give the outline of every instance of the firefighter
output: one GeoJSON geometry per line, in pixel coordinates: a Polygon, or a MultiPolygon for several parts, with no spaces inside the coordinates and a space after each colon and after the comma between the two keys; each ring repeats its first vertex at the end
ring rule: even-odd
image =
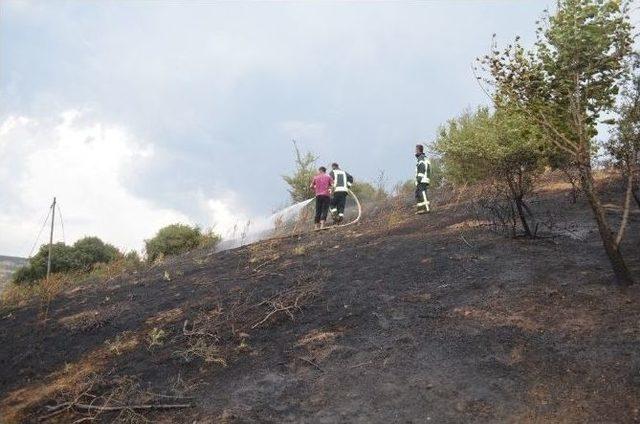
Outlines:
{"type": "Polygon", "coordinates": [[[333,193],[330,209],[332,217],[334,223],[339,223],[343,221],[346,202],[346,198],[348,194],[349,189],[353,183],[353,177],[349,174],[341,169],[337,163],[332,163],[332,170],[329,175],[333,181],[332,189],[333,193]]]}
{"type": "Polygon", "coordinates": [[[428,159],[426,158],[423,145],[420,144],[416,146],[415,158],[417,158],[415,188],[416,208],[416,214],[424,214],[430,212],[430,205],[427,196],[427,190],[430,184],[431,170],[431,165],[428,159]]]}

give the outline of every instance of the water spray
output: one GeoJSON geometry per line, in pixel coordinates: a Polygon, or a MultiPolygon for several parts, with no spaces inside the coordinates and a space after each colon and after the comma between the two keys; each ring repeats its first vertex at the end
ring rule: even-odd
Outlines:
{"type": "MultiPolygon", "coordinates": [[[[245,234],[242,239],[223,240],[217,247],[217,251],[222,251],[239,247],[249,244],[264,240],[271,240],[284,239],[300,234],[290,234],[282,236],[267,236],[272,233],[278,221],[289,219],[293,217],[299,217],[301,211],[315,199],[313,198],[304,201],[299,202],[273,214],[262,223],[254,226],[255,230],[253,233],[245,234]]],[[[326,230],[342,228],[358,223],[362,215],[362,207],[360,202],[356,195],[350,190],[347,191],[355,201],[358,213],[355,219],[347,223],[338,225],[331,225],[323,228],[322,230],[326,230]]]]}

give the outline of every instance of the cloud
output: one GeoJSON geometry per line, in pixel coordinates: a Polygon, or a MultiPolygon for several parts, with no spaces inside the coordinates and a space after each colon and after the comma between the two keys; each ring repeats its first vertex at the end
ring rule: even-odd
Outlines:
{"type": "MultiPolygon", "coordinates": [[[[393,182],[410,178],[413,167],[412,145],[435,135],[438,125],[467,107],[487,101],[470,72],[471,61],[488,49],[493,31],[508,41],[517,33],[532,41],[535,20],[550,0],[523,0],[516,2],[482,2],[472,1],[411,3],[287,2],[275,3],[127,2],[106,0],[98,2],[0,1],[0,120],[7,133],[0,145],[0,177],[0,208],[4,222],[0,250],[10,243],[4,241],[9,217],[17,235],[28,232],[19,225],[38,220],[33,213],[47,207],[50,190],[29,188],[30,181],[45,184],[36,166],[52,167],[47,159],[56,154],[65,165],[58,177],[83,185],[64,172],[88,173],[90,168],[111,170],[103,189],[117,190],[100,196],[136,203],[143,213],[136,221],[144,220],[151,213],[159,223],[163,214],[226,231],[233,221],[264,215],[287,200],[286,186],[280,177],[294,167],[291,138],[320,156],[319,163],[338,161],[360,180],[373,180],[382,168],[393,182]],[[64,123],[57,111],[82,110],[81,114],[67,119],[81,155],[101,155],[106,159],[85,167],[60,134],[50,137],[51,131],[64,123]],[[119,142],[100,145],[99,127],[119,142]],[[21,192],[15,182],[26,180],[21,192]],[[86,141],[87,132],[99,142],[86,141]],[[31,122],[17,122],[20,116],[31,122]]],[[[96,226],[84,230],[119,239],[119,229],[94,219],[96,226]]],[[[131,239],[139,240],[149,234],[126,229],[131,239]]],[[[122,237],[122,243],[141,244],[122,237]]]]}
{"type": "MultiPolygon", "coordinates": [[[[57,196],[63,216],[66,241],[71,242],[85,235],[96,235],[124,249],[141,249],[144,238],[150,237],[162,226],[176,222],[191,223],[189,217],[180,211],[159,207],[149,200],[137,197],[126,188],[126,180],[137,167],[154,159],[154,150],[151,145],[135,138],[123,128],[99,122],[85,122],[82,112],[71,110],[49,120],[10,115],[0,126],[0,196],[2,207],[0,211],[0,252],[24,256],[28,254],[53,195],[57,196]]],[[[62,240],[62,227],[56,226],[55,240],[62,240]]]]}

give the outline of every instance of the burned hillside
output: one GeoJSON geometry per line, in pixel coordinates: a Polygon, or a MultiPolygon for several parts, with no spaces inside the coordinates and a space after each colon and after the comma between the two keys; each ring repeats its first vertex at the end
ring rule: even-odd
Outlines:
{"type": "MultiPolygon", "coordinates": [[[[640,292],[637,285],[623,290],[612,285],[612,273],[584,199],[571,203],[567,186],[549,181],[534,197],[531,208],[548,223],[537,239],[513,238],[491,231],[463,197],[441,193],[431,215],[413,216],[411,206],[398,198],[366,211],[361,223],[345,228],[270,240],[218,253],[205,249],[170,258],[142,270],[97,283],[69,288],[52,299],[17,307],[3,306],[0,323],[0,408],[3,422],[133,422],[236,423],[269,422],[638,422],[640,398],[640,292]]],[[[634,274],[640,274],[640,212],[633,210],[624,249],[634,274]]],[[[622,194],[613,184],[602,191],[617,205],[622,194]]],[[[608,212],[613,220],[619,212],[611,206],[608,212]]]]}

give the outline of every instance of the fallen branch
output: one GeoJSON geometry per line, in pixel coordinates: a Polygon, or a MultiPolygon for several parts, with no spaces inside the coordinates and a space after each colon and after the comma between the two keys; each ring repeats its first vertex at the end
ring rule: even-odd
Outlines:
{"type": "Polygon", "coordinates": [[[278,256],[276,256],[262,263],[252,270],[253,272],[257,272],[262,268],[267,265],[276,261],[281,258],[278,256]]]}
{"type": "Polygon", "coordinates": [[[278,307],[274,305],[275,310],[273,310],[269,313],[260,321],[253,325],[251,328],[254,329],[262,324],[267,321],[270,317],[279,312],[285,312],[291,317],[293,316],[289,310],[294,308],[297,306],[295,305],[294,305],[286,307],[278,307]]]}
{"type": "Polygon", "coordinates": [[[462,234],[460,236],[463,241],[470,247],[473,247],[465,238],[462,234]]]}
{"type": "Polygon", "coordinates": [[[367,365],[370,365],[374,362],[370,361],[367,361],[369,362],[364,362],[359,364],[353,365],[348,368],[352,369],[357,368],[367,365]]]}
{"type": "Polygon", "coordinates": [[[314,362],[303,357],[299,357],[297,358],[313,366],[319,370],[319,371],[324,372],[324,371],[319,365],[314,362]]]}
{"type": "MultiPolygon", "coordinates": [[[[100,411],[104,412],[108,411],[137,410],[172,409],[178,409],[189,408],[193,406],[191,403],[185,404],[143,404],[133,405],[111,406],[104,406],[69,402],[51,407],[47,407],[48,410],[57,414],[64,411],[64,410],[73,409],[84,411],[100,411]]],[[[55,414],[51,414],[42,418],[48,417],[55,414]]]]}
{"type": "Polygon", "coordinates": [[[194,405],[190,404],[146,404],[136,405],[114,406],[100,406],[85,404],[78,404],[72,405],[73,408],[81,410],[90,411],[94,410],[101,411],[141,410],[168,409],[178,409],[189,408],[194,405]]]}
{"type": "Polygon", "coordinates": [[[144,393],[146,393],[152,396],[165,398],[170,399],[187,400],[191,399],[195,399],[195,397],[191,396],[184,396],[168,395],[160,394],[147,391],[144,393]]]}

